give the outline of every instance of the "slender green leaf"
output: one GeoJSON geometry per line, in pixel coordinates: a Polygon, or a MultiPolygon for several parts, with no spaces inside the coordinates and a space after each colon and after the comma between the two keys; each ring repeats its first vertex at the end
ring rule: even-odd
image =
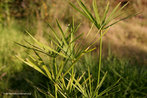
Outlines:
{"type": "Polygon", "coordinates": [[[117,5],[112,11],[108,17],[108,18],[105,23],[106,26],[109,22],[110,22],[113,17],[113,16],[118,9],[121,3],[122,2],[118,3],[117,5]]]}
{"type": "Polygon", "coordinates": [[[95,22],[95,20],[91,13],[90,12],[86,7],[81,0],[77,0],[78,3],[81,8],[88,17],[89,20],[93,22],[95,22]]]}
{"type": "Polygon", "coordinates": [[[115,82],[112,86],[108,87],[97,96],[98,97],[99,97],[105,94],[111,90],[119,83],[120,79],[119,80],[115,82]]]}
{"type": "Polygon", "coordinates": [[[59,37],[55,31],[50,25],[49,23],[48,25],[52,31],[55,37],[60,44],[62,44],[62,42],[59,37]]]}
{"type": "MultiPolygon", "coordinates": [[[[95,87],[97,88],[95,89],[94,94],[96,94],[98,93],[98,91],[102,85],[106,77],[107,73],[108,72],[106,72],[103,77],[99,84],[95,87]]],[[[94,95],[94,96],[95,96],[96,95],[94,95]]]]}
{"type": "Polygon", "coordinates": [[[103,22],[104,24],[106,19],[109,9],[109,2],[108,2],[104,13],[102,21],[102,26],[103,24],[103,22]]]}
{"type": "Polygon", "coordinates": [[[48,78],[52,80],[52,76],[48,69],[46,65],[44,65],[42,66],[46,73],[48,77],[48,78]]]}
{"type": "Polygon", "coordinates": [[[25,61],[21,58],[17,56],[16,57],[23,62],[36,70],[45,76],[47,75],[36,65],[29,60],[27,58],[27,61],[25,61]]]}
{"type": "Polygon", "coordinates": [[[89,82],[89,86],[90,92],[89,90],[91,96],[92,94],[92,85],[90,72],[90,68],[88,66],[88,74],[89,82]]]}
{"type": "Polygon", "coordinates": [[[97,22],[100,26],[101,22],[98,10],[96,0],[93,0],[93,8],[97,22]]]}
{"type": "Polygon", "coordinates": [[[66,56],[62,53],[60,53],[50,47],[46,45],[41,43],[35,39],[32,35],[28,33],[32,38],[41,48],[48,49],[50,51],[52,51],[60,55],[61,56],[65,57],[66,58],[68,57],[66,56]]]}
{"type": "Polygon", "coordinates": [[[60,77],[64,67],[63,61],[61,61],[61,65],[59,69],[58,73],[56,77],[57,77],[58,80],[59,77],[59,75],[60,77]]]}
{"type": "Polygon", "coordinates": [[[80,10],[74,5],[70,2],[69,4],[76,10],[82,14],[83,15],[87,17],[89,17],[87,15],[80,10]]]}
{"type": "Polygon", "coordinates": [[[66,46],[67,46],[67,44],[66,40],[65,35],[60,25],[58,20],[56,20],[59,30],[60,29],[63,41],[66,46]]]}
{"type": "Polygon", "coordinates": [[[139,14],[140,13],[134,13],[136,14],[129,15],[117,21],[116,21],[113,23],[105,27],[106,30],[108,28],[121,21],[129,18],[135,16],[139,14]]]}

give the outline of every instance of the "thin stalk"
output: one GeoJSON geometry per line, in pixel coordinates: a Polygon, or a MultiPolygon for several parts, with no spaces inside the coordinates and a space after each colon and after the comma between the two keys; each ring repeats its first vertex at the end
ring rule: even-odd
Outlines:
{"type": "Polygon", "coordinates": [[[53,75],[56,77],[55,82],[55,98],[57,98],[57,90],[58,92],[57,83],[57,69],[56,62],[56,58],[53,58],[53,65],[55,74],[53,75]]]}
{"type": "Polygon", "coordinates": [[[100,81],[100,77],[101,65],[102,53],[102,29],[100,32],[100,43],[99,56],[99,64],[98,69],[99,67],[98,72],[98,80],[97,85],[99,85],[100,81]]]}
{"type": "Polygon", "coordinates": [[[54,72],[54,76],[56,76],[58,71],[57,71],[56,58],[53,58],[53,62],[54,72]]]}
{"type": "Polygon", "coordinates": [[[57,90],[58,92],[57,84],[55,84],[55,98],[57,98],[57,90]]]}
{"type": "MultiPolygon", "coordinates": [[[[75,43],[71,43],[71,57],[72,57],[72,59],[74,58],[74,53],[73,52],[74,52],[73,50],[74,50],[74,45],[75,43]]],[[[74,40],[74,35],[73,32],[71,33],[71,42],[74,40]]],[[[72,80],[73,80],[73,76],[74,76],[74,66],[72,67],[72,80]]],[[[73,29],[74,29],[74,20],[73,20],[73,29]]],[[[70,90],[72,88],[72,84],[70,85],[70,90]]],[[[74,61],[72,60],[72,64],[74,61]]],[[[73,18],[74,19],[74,18],[73,18]]]]}
{"type": "MultiPolygon", "coordinates": [[[[71,77],[73,81],[73,78],[74,78],[74,66],[72,67],[72,74],[71,77]]],[[[70,85],[70,92],[72,88],[72,83],[71,83],[71,85],[70,85]]],[[[72,81],[72,82],[74,82],[72,81]]]]}

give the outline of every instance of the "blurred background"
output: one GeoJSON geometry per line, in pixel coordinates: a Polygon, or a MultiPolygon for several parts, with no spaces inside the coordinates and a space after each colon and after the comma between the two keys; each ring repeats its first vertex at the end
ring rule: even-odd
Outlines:
{"type": "MultiPolygon", "coordinates": [[[[34,88],[25,80],[29,79],[37,83],[42,83],[41,79],[47,80],[43,77],[40,74],[24,64],[15,57],[16,54],[22,57],[26,57],[26,55],[32,52],[28,50],[15,44],[14,42],[24,43],[24,40],[32,41],[25,31],[28,31],[40,41],[46,44],[50,36],[47,36],[50,31],[47,25],[49,23],[56,29],[56,19],[59,20],[63,29],[67,27],[72,21],[73,16],[76,25],[82,23],[77,33],[83,32],[87,32],[91,29],[91,24],[88,20],[75,10],[69,5],[69,1],[77,5],[76,0],[0,0],[0,93],[5,92],[15,92],[19,91],[34,92],[34,88]]],[[[121,1],[122,2],[122,6],[129,1],[129,3],[123,11],[126,12],[125,15],[131,15],[129,14],[140,12],[140,14],[123,21],[115,25],[109,29],[109,32],[105,36],[103,40],[104,45],[103,48],[103,55],[105,59],[110,53],[117,58],[123,58],[129,61],[131,66],[135,65],[139,66],[136,68],[140,68],[146,69],[147,61],[147,0],[96,0],[98,4],[100,13],[103,13],[105,5],[109,1],[112,9],[113,9],[116,4],[121,1]]],[[[88,8],[92,10],[92,0],[83,0],[88,7],[88,8]]],[[[96,34],[95,29],[93,29],[89,39],[83,42],[88,42],[92,40],[92,37],[96,34]]],[[[96,46],[98,49],[98,42],[96,46]]],[[[142,78],[147,78],[146,76],[142,78]]]]}

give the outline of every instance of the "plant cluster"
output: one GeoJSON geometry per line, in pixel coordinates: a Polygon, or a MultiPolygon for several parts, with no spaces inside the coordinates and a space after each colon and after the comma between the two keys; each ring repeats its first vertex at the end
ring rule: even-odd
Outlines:
{"type": "MultiPolygon", "coordinates": [[[[79,26],[75,26],[74,22],[68,26],[66,30],[63,30],[58,20],[56,21],[59,31],[60,32],[56,32],[53,27],[49,25],[49,26],[52,31],[49,36],[50,36],[50,41],[48,45],[45,44],[40,42],[30,34],[28,33],[32,39],[33,39],[36,44],[36,45],[29,43],[31,42],[25,41],[29,45],[24,45],[17,43],[18,44],[28,49],[33,50],[36,56],[36,57],[29,55],[29,57],[24,60],[22,59],[23,58],[17,57],[26,64],[33,68],[49,79],[50,84],[46,91],[39,88],[37,88],[38,90],[47,96],[55,98],[59,97],[71,98],[71,97],[75,98],[79,97],[83,98],[95,98],[105,96],[109,94],[109,91],[113,89],[119,81],[119,79],[112,85],[102,89],[101,88],[105,79],[107,75],[107,71],[106,73],[105,71],[103,76],[101,75],[102,55],[102,40],[103,36],[107,33],[109,27],[110,27],[119,22],[132,16],[134,15],[132,15],[116,20],[118,18],[122,15],[121,11],[127,4],[120,6],[121,4],[120,2],[110,13],[109,8],[110,7],[109,2],[108,2],[104,12],[103,15],[99,15],[99,13],[97,5],[96,0],[93,0],[93,8],[94,14],[88,10],[88,9],[85,5],[81,0],[77,0],[77,2],[80,8],[76,7],[74,4],[70,3],[69,4],[88,19],[90,20],[93,25],[97,28],[97,32],[96,36],[100,35],[98,39],[90,43],[83,46],[82,45],[77,43],[76,41],[80,39],[82,36],[82,34],[76,36],[75,32],[76,33],[79,26]],[[87,73],[83,72],[82,74],[78,75],[78,74],[75,70],[75,65],[81,62],[80,61],[80,60],[85,54],[90,52],[96,49],[97,48],[92,48],[93,46],[98,40],[100,46],[99,51],[99,61],[97,73],[97,79],[94,79],[93,77],[88,66],[88,71],[87,73]],[[48,58],[47,62],[44,58],[48,58]]],[[[89,31],[86,36],[87,39],[90,32],[91,33],[90,31],[89,31]]]]}

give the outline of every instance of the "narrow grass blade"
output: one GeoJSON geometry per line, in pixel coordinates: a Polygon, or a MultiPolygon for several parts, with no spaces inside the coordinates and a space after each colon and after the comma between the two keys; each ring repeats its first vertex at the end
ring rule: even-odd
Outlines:
{"type": "Polygon", "coordinates": [[[74,39],[70,42],[70,44],[74,42],[78,39],[84,35],[83,33],[79,35],[74,39]]]}
{"type": "Polygon", "coordinates": [[[64,44],[67,46],[67,44],[66,40],[65,35],[60,25],[58,20],[56,20],[58,28],[59,28],[61,33],[64,44]]]}
{"type": "MultiPolygon", "coordinates": [[[[103,77],[99,84],[95,87],[97,88],[95,89],[94,94],[96,94],[98,93],[98,91],[102,85],[106,77],[107,73],[108,72],[106,72],[103,77]]],[[[95,96],[96,95],[94,95],[94,96],[95,96]]]]}
{"type": "Polygon", "coordinates": [[[117,83],[115,83],[111,86],[107,88],[98,95],[97,97],[99,97],[105,94],[111,90],[119,83],[120,79],[117,81],[115,82],[117,83]]]}
{"type": "Polygon", "coordinates": [[[83,74],[76,80],[79,82],[81,81],[85,74],[85,72],[81,73],[83,74]]]}
{"type": "Polygon", "coordinates": [[[56,32],[50,25],[49,23],[48,25],[52,31],[57,41],[61,44],[62,44],[62,42],[56,32]]]}
{"type": "Polygon", "coordinates": [[[117,5],[112,11],[108,17],[108,19],[107,19],[105,24],[107,24],[112,20],[113,16],[118,9],[121,3],[121,2],[117,4],[117,5]]]}
{"type": "Polygon", "coordinates": [[[64,67],[63,61],[61,61],[61,65],[59,69],[58,73],[56,77],[58,80],[59,77],[59,75],[60,77],[64,67]]]}
{"type": "Polygon", "coordinates": [[[101,22],[98,10],[96,0],[93,0],[93,8],[97,22],[100,26],[101,22]]]}
{"type": "Polygon", "coordinates": [[[139,14],[140,13],[134,13],[136,14],[129,15],[113,23],[105,27],[106,30],[108,28],[121,21],[129,18],[135,16],[139,14]]]}
{"type": "Polygon", "coordinates": [[[89,82],[89,86],[90,92],[89,90],[91,96],[92,94],[92,85],[90,72],[90,68],[88,66],[88,74],[89,82]]]}
{"type": "Polygon", "coordinates": [[[71,92],[73,88],[73,84],[75,75],[74,70],[73,72],[74,68],[72,71],[71,79],[70,92],[71,92]]]}
{"type": "Polygon", "coordinates": [[[16,42],[15,43],[27,49],[34,50],[32,51],[37,51],[51,57],[53,56],[43,51],[39,48],[38,49],[26,46],[16,42]]]}
{"type": "Polygon", "coordinates": [[[47,76],[40,68],[29,60],[27,58],[27,61],[25,61],[21,58],[17,56],[16,57],[23,62],[36,70],[45,76],[47,76]]]}
{"type": "Polygon", "coordinates": [[[85,49],[85,53],[88,53],[95,50],[97,48],[95,47],[91,49],[86,50],[88,49],[85,49]]]}
{"type": "Polygon", "coordinates": [[[74,36],[73,33],[71,33],[70,43],[71,43],[70,45],[71,57],[73,58],[73,50],[74,50],[73,48],[74,48],[74,42],[72,42],[74,38],[74,36]],[[72,42],[72,43],[71,42],[72,42]]]}
{"type": "Polygon", "coordinates": [[[58,91],[64,98],[68,98],[62,91],[58,90],[58,91]]]}
{"type": "Polygon", "coordinates": [[[75,28],[73,33],[76,33],[79,28],[81,24],[80,22],[75,28]]]}
{"type": "Polygon", "coordinates": [[[104,24],[109,10],[109,2],[108,2],[103,16],[102,23],[103,24],[104,24]]]}
{"type": "Polygon", "coordinates": [[[93,28],[94,24],[93,23],[90,29],[86,35],[86,39],[87,39],[93,28]]]}
{"type": "MultiPolygon", "coordinates": [[[[39,49],[40,49],[40,48],[32,44],[26,40],[24,40],[25,42],[34,48],[39,49]]],[[[16,43],[17,43],[17,42],[16,41],[16,43]]]]}
{"type": "MultiPolygon", "coordinates": [[[[119,8],[117,12],[118,13],[116,13],[112,16],[117,17],[117,14],[118,14],[128,5],[129,1],[127,3],[123,5],[120,9],[119,8]]],[[[118,15],[118,16],[122,16],[120,15],[122,14],[118,15]]]]}
{"type": "Polygon", "coordinates": [[[69,4],[76,10],[82,14],[84,16],[88,18],[88,16],[80,10],[74,5],[70,2],[69,4]]]}
{"type": "MultiPolygon", "coordinates": [[[[73,84],[72,84],[77,90],[83,94],[83,91],[77,86],[79,85],[73,84]]],[[[67,78],[65,79],[68,81],[69,81],[67,78]]]]}
{"type": "Polygon", "coordinates": [[[92,22],[96,23],[95,19],[94,18],[90,12],[86,7],[81,0],[77,0],[78,3],[81,8],[88,17],[88,19],[92,22]]]}
{"type": "Polygon", "coordinates": [[[70,86],[71,82],[71,77],[68,81],[68,83],[66,89],[68,90],[70,86]]]}
{"type": "Polygon", "coordinates": [[[118,11],[119,12],[125,8],[129,3],[129,1],[121,7],[118,11]]]}
{"type": "Polygon", "coordinates": [[[69,74],[69,72],[75,64],[84,54],[85,53],[81,53],[81,55],[79,55],[76,59],[70,66],[67,71],[63,74],[63,78],[68,72],[69,74]]]}
{"type": "Polygon", "coordinates": [[[87,96],[87,92],[86,94],[85,90],[79,82],[74,78],[75,84],[76,85],[77,85],[81,93],[85,96],[87,96]]]}
{"type": "Polygon", "coordinates": [[[66,58],[68,57],[64,55],[65,54],[60,53],[48,46],[41,43],[35,39],[32,35],[28,33],[31,37],[40,47],[44,49],[49,49],[47,50],[52,51],[60,55],[61,56],[62,56],[66,58]]]}
{"type": "Polygon", "coordinates": [[[42,67],[45,71],[49,79],[52,80],[52,76],[48,69],[46,65],[43,65],[42,67]]]}

